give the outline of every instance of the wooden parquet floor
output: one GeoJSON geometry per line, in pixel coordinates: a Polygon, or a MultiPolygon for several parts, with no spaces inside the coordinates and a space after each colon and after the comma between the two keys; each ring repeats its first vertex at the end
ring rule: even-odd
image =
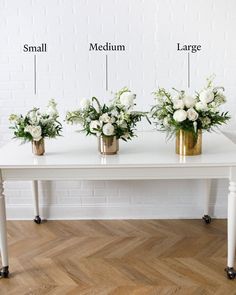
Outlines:
{"type": "Polygon", "coordinates": [[[40,225],[35,224],[29,221],[8,221],[8,231],[10,262],[10,279],[0,279],[0,295],[39,295],[43,294],[54,295],[158,295],[180,294],[189,295],[213,294],[218,295],[231,295],[236,294],[236,281],[231,281],[226,278],[224,271],[226,264],[226,220],[215,220],[208,226],[200,220],[122,220],[120,221],[49,221],[40,225]]]}

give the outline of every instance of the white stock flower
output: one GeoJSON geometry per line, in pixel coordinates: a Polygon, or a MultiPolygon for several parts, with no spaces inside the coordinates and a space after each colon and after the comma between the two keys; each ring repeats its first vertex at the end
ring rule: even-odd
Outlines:
{"type": "Polygon", "coordinates": [[[207,104],[200,101],[201,102],[197,102],[195,106],[198,111],[207,111],[208,109],[208,108],[207,104]]]}
{"type": "Polygon", "coordinates": [[[163,126],[165,127],[169,127],[169,119],[170,118],[166,117],[163,119],[163,126]]]}
{"type": "Polygon", "coordinates": [[[51,117],[54,117],[58,115],[57,106],[57,105],[54,99],[51,99],[48,104],[47,108],[46,113],[47,114],[51,117]]]}
{"type": "Polygon", "coordinates": [[[187,119],[187,112],[184,110],[180,109],[176,111],[175,111],[173,115],[174,120],[178,122],[181,122],[187,119]]]}
{"type": "Polygon", "coordinates": [[[183,98],[184,103],[187,108],[192,108],[195,104],[196,100],[195,102],[195,98],[189,95],[185,95],[183,98]]]}
{"type": "Polygon", "coordinates": [[[200,94],[199,97],[199,98],[201,102],[206,104],[212,102],[214,98],[214,94],[212,90],[208,89],[203,90],[200,94]]]}
{"type": "Polygon", "coordinates": [[[42,137],[42,131],[40,126],[33,126],[29,125],[25,127],[24,131],[30,133],[34,141],[39,141],[42,137]]]}
{"type": "Polygon", "coordinates": [[[100,122],[97,120],[93,120],[92,122],[91,120],[90,126],[90,130],[92,133],[96,133],[97,132],[97,128],[98,130],[101,126],[100,122]]]}
{"type": "Polygon", "coordinates": [[[129,108],[129,107],[133,107],[134,103],[134,100],[136,96],[137,95],[131,92],[127,91],[125,92],[123,92],[120,96],[120,103],[126,107],[129,108]]]}
{"type": "Polygon", "coordinates": [[[114,133],[114,126],[110,123],[108,123],[104,125],[102,130],[103,130],[104,135],[109,136],[113,135],[114,133]]]}
{"type": "Polygon", "coordinates": [[[178,99],[173,101],[173,105],[174,109],[183,109],[184,107],[184,101],[182,99],[178,99]]]}
{"type": "Polygon", "coordinates": [[[80,103],[80,107],[83,109],[85,109],[89,107],[90,105],[90,100],[89,99],[85,99],[85,98],[81,100],[80,103]]]}
{"type": "Polygon", "coordinates": [[[191,109],[188,109],[187,114],[188,119],[191,121],[196,121],[198,118],[198,114],[193,108],[189,108],[191,109]]]}

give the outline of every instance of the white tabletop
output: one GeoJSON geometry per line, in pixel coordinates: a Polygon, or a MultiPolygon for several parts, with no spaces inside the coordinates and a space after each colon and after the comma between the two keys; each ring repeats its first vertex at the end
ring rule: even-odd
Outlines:
{"type": "Polygon", "coordinates": [[[175,144],[174,140],[166,141],[165,135],[159,132],[152,131],[148,132],[139,132],[138,137],[128,142],[120,141],[120,150],[119,155],[103,156],[98,153],[97,144],[97,138],[92,136],[87,137],[83,134],[75,132],[64,137],[45,141],[46,152],[44,156],[34,156],[31,151],[31,143],[22,144],[17,140],[13,140],[8,144],[4,146],[0,149],[0,168],[40,168],[51,167],[55,168],[66,167],[110,167],[131,167],[136,166],[155,167],[212,166],[236,166],[236,145],[223,134],[207,133],[203,133],[203,151],[202,155],[196,156],[182,157],[175,154],[175,144]]]}

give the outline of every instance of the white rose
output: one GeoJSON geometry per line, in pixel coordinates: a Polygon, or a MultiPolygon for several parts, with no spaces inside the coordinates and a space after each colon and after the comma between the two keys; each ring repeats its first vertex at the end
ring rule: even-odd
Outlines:
{"type": "Polygon", "coordinates": [[[192,108],[195,104],[196,100],[195,102],[195,98],[189,95],[185,95],[183,98],[184,103],[187,108],[192,108]]]}
{"type": "Polygon", "coordinates": [[[127,108],[132,107],[133,107],[134,103],[134,100],[136,96],[137,95],[132,93],[132,92],[127,91],[123,93],[120,96],[120,100],[121,104],[127,107],[127,108]]]}
{"type": "Polygon", "coordinates": [[[31,130],[30,131],[31,136],[32,136],[34,141],[39,141],[42,137],[42,131],[40,126],[32,126],[31,130]]]}
{"type": "Polygon", "coordinates": [[[106,123],[110,122],[110,116],[107,114],[109,113],[105,113],[101,115],[99,119],[99,121],[106,123]]]}
{"type": "Polygon", "coordinates": [[[110,119],[110,123],[115,123],[116,122],[116,118],[115,117],[111,117],[110,119]]]}
{"type": "Polygon", "coordinates": [[[180,109],[180,110],[175,111],[173,115],[174,120],[178,122],[181,122],[187,119],[187,112],[183,110],[180,109]]]}
{"type": "Polygon", "coordinates": [[[183,109],[184,107],[184,101],[180,99],[176,99],[178,100],[174,100],[173,105],[174,109],[183,109]]]}
{"type": "Polygon", "coordinates": [[[198,111],[206,111],[208,108],[207,104],[200,101],[201,102],[197,102],[195,106],[198,111]]]}
{"type": "Polygon", "coordinates": [[[198,114],[193,108],[189,108],[191,109],[188,109],[187,114],[188,119],[191,121],[196,121],[198,118],[198,114]]]}
{"type": "Polygon", "coordinates": [[[85,109],[89,107],[90,105],[90,100],[89,99],[85,99],[85,98],[81,100],[80,103],[80,107],[83,109],[85,109]]]}
{"type": "Polygon", "coordinates": [[[212,100],[213,102],[214,96],[214,92],[213,94],[212,90],[206,89],[207,90],[203,90],[200,94],[199,98],[201,102],[206,104],[211,102],[212,100]]]}
{"type": "Polygon", "coordinates": [[[32,126],[31,125],[27,125],[24,129],[24,132],[30,133],[31,135],[32,126]]]}
{"type": "Polygon", "coordinates": [[[104,135],[109,136],[113,135],[114,133],[114,126],[110,123],[108,123],[103,126],[103,131],[104,135]]]}
{"type": "Polygon", "coordinates": [[[97,128],[98,130],[101,126],[100,122],[97,120],[93,120],[95,121],[91,121],[90,126],[90,130],[92,133],[96,133],[97,132],[97,128]]]}

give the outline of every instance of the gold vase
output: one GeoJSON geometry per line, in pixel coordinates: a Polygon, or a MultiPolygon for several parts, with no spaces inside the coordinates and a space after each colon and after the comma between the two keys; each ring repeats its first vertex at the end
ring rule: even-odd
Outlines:
{"type": "Polygon", "coordinates": [[[33,139],[32,144],[32,150],[33,154],[40,156],[44,154],[45,153],[45,149],[44,140],[42,137],[42,139],[38,141],[34,141],[33,139]]]}
{"type": "Polygon", "coordinates": [[[198,130],[198,131],[197,135],[192,132],[188,131],[185,131],[181,129],[176,134],[176,153],[183,156],[190,156],[197,155],[201,154],[202,150],[202,130],[198,130]]]}
{"type": "Polygon", "coordinates": [[[117,154],[117,153],[119,149],[119,140],[115,137],[117,136],[100,136],[98,139],[98,149],[101,154],[106,155],[112,155],[117,154]]]}

